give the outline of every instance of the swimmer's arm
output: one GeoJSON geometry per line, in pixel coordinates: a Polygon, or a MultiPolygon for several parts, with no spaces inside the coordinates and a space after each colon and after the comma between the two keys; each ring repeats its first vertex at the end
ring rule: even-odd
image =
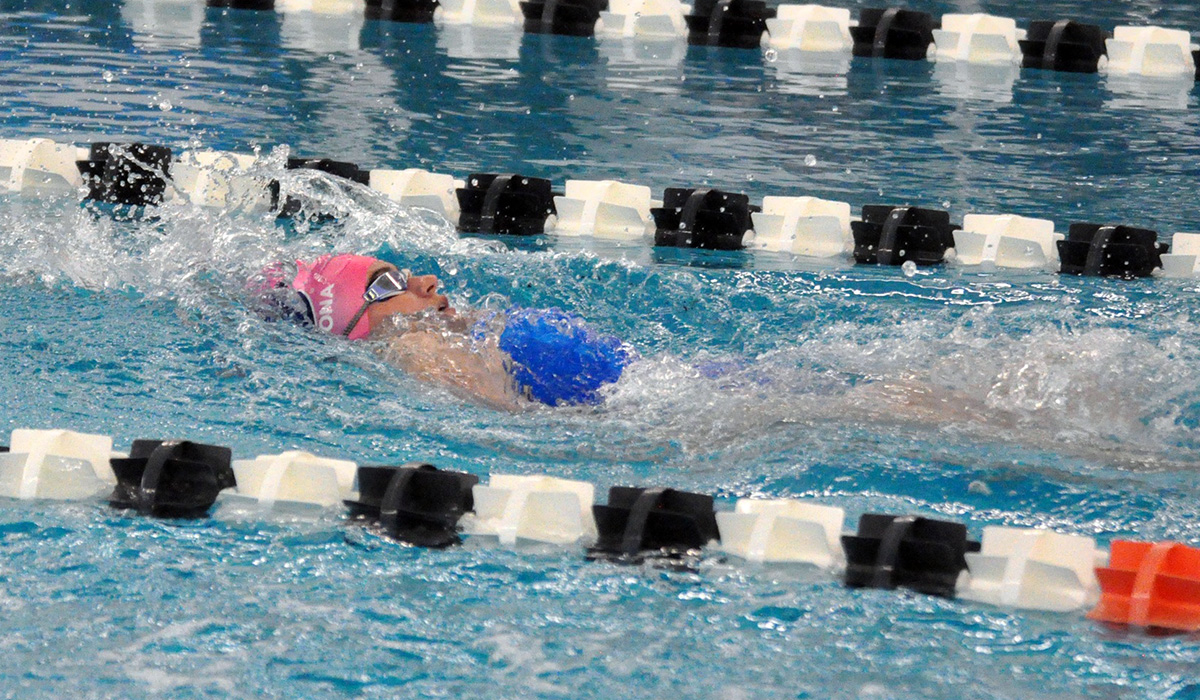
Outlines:
{"type": "Polygon", "coordinates": [[[411,331],[389,340],[387,354],[389,360],[405,371],[422,380],[438,383],[460,394],[495,408],[512,411],[520,410],[523,406],[512,380],[504,365],[503,356],[494,349],[476,350],[447,342],[439,333],[424,331],[411,331]]]}

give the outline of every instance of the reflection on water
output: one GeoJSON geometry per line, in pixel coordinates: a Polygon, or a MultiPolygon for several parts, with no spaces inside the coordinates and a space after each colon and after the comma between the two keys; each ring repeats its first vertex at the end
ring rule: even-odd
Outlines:
{"type": "MultiPolygon", "coordinates": [[[[681,64],[687,54],[687,45],[680,37],[662,38],[634,37],[624,37],[600,34],[597,38],[600,57],[612,68],[630,71],[639,69],[648,70],[667,70],[681,64]]],[[[657,83],[662,83],[661,74],[659,80],[637,80],[610,82],[612,89],[662,89],[657,83]]]]}
{"type": "Polygon", "coordinates": [[[438,25],[437,46],[451,58],[507,60],[516,60],[519,56],[521,41],[521,32],[514,26],[475,26],[467,24],[438,25]]]}
{"type": "Polygon", "coordinates": [[[1192,76],[1176,77],[1152,77],[1128,75],[1109,75],[1105,76],[1103,85],[1107,92],[1106,106],[1116,110],[1137,108],[1153,110],[1185,110],[1196,105],[1192,95],[1196,83],[1192,76]]]}
{"type": "Polygon", "coordinates": [[[938,83],[939,94],[950,99],[963,100],[984,100],[1002,104],[1011,102],[1013,98],[1013,88],[1021,72],[1020,66],[1016,64],[976,64],[963,61],[937,61],[933,69],[933,77],[938,83]]]}
{"type": "Polygon", "coordinates": [[[203,4],[194,2],[164,2],[160,0],[127,0],[121,3],[121,17],[135,33],[134,43],[156,45],[166,40],[177,46],[194,47],[198,45],[200,30],[205,18],[205,8],[203,4]]]}
{"type": "Polygon", "coordinates": [[[283,23],[281,31],[281,42],[284,47],[292,50],[325,54],[331,52],[351,53],[360,50],[360,38],[364,25],[363,11],[357,9],[353,12],[324,13],[307,11],[283,13],[283,23]]]}
{"type": "Polygon", "coordinates": [[[847,74],[850,69],[852,55],[848,52],[809,52],[792,49],[765,51],[769,69],[773,69],[777,82],[777,90],[781,93],[822,97],[826,95],[845,95],[847,88],[847,74]]]}

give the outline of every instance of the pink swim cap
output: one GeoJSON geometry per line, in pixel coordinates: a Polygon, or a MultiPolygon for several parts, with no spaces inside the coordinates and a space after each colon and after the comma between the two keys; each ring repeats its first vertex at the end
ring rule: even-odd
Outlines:
{"type": "Polygon", "coordinates": [[[304,297],[312,312],[314,323],[321,329],[337,335],[345,335],[352,340],[364,338],[369,334],[370,328],[368,314],[363,313],[350,332],[346,334],[347,326],[364,307],[363,295],[367,288],[370,268],[381,262],[375,258],[359,255],[344,254],[335,256],[325,255],[308,264],[297,260],[298,270],[291,286],[304,297]]]}

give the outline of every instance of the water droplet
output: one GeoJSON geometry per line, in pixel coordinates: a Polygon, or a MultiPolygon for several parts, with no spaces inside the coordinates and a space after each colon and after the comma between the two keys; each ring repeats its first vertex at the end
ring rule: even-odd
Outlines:
{"type": "Polygon", "coordinates": [[[989,486],[983,481],[976,480],[970,482],[968,486],[968,492],[974,494],[987,495],[991,495],[992,492],[989,486]]]}
{"type": "Polygon", "coordinates": [[[265,84],[260,87],[260,91],[263,93],[267,93],[270,91],[270,87],[265,84]]]}
{"type": "Polygon", "coordinates": [[[778,52],[772,48],[768,48],[764,53],[764,59],[768,62],[772,63],[776,61],[778,57],[778,52]]]}
{"type": "Polygon", "coordinates": [[[114,74],[110,71],[105,70],[102,74],[103,80],[108,83],[112,83],[115,78],[114,74]]]}
{"type": "Polygon", "coordinates": [[[168,112],[173,109],[173,104],[168,100],[162,100],[158,105],[158,107],[161,111],[168,112]]]}
{"type": "Polygon", "coordinates": [[[818,161],[817,157],[813,154],[809,154],[805,156],[804,162],[806,166],[812,167],[817,165],[818,161]]]}
{"type": "Polygon", "coordinates": [[[943,201],[942,204],[943,209],[949,209],[951,206],[951,202],[947,200],[948,201],[943,201]]]}
{"type": "Polygon", "coordinates": [[[911,278],[915,276],[917,272],[917,267],[916,263],[910,260],[905,262],[901,267],[903,273],[906,277],[911,278]]]}

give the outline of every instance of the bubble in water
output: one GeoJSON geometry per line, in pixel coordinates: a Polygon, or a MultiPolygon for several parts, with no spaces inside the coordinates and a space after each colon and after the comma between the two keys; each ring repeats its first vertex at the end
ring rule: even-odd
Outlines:
{"type": "Polygon", "coordinates": [[[917,266],[915,262],[908,260],[900,267],[905,277],[911,278],[915,276],[917,272],[917,266]]]}
{"type": "Polygon", "coordinates": [[[102,73],[102,77],[105,82],[110,83],[115,79],[115,75],[110,71],[106,70],[102,73]]]}
{"type": "Polygon", "coordinates": [[[173,109],[173,104],[168,100],[162,100],[158,105],[158,107],[161,111],[168,112],[173,109]]]}
{"type": "Polygon", "coordinates": [[[812,154],[807,154],[804,160],[806,166],[812,167],[817,165],[818,161],[817,157],[812,154]]]}
{"type": "Polygon", "coordinates": [[[947,200],[942,202],[942,207],[945,209],[949,209],[951,206],[951,202],[947,200]]]}
{"type": "Polygon", "coordinates": [[[778,52],[772,48],[768,48],[764,53],[764,59],[768,62],[775,62],[778,57],[778,52]]]}
{"type": "Polygon", "coordinates": [[[983,495],[991,495],[992,492],[989,486],[983,481],[976,480],[969,483],[968,488],[968,493],[983,495]]]}

